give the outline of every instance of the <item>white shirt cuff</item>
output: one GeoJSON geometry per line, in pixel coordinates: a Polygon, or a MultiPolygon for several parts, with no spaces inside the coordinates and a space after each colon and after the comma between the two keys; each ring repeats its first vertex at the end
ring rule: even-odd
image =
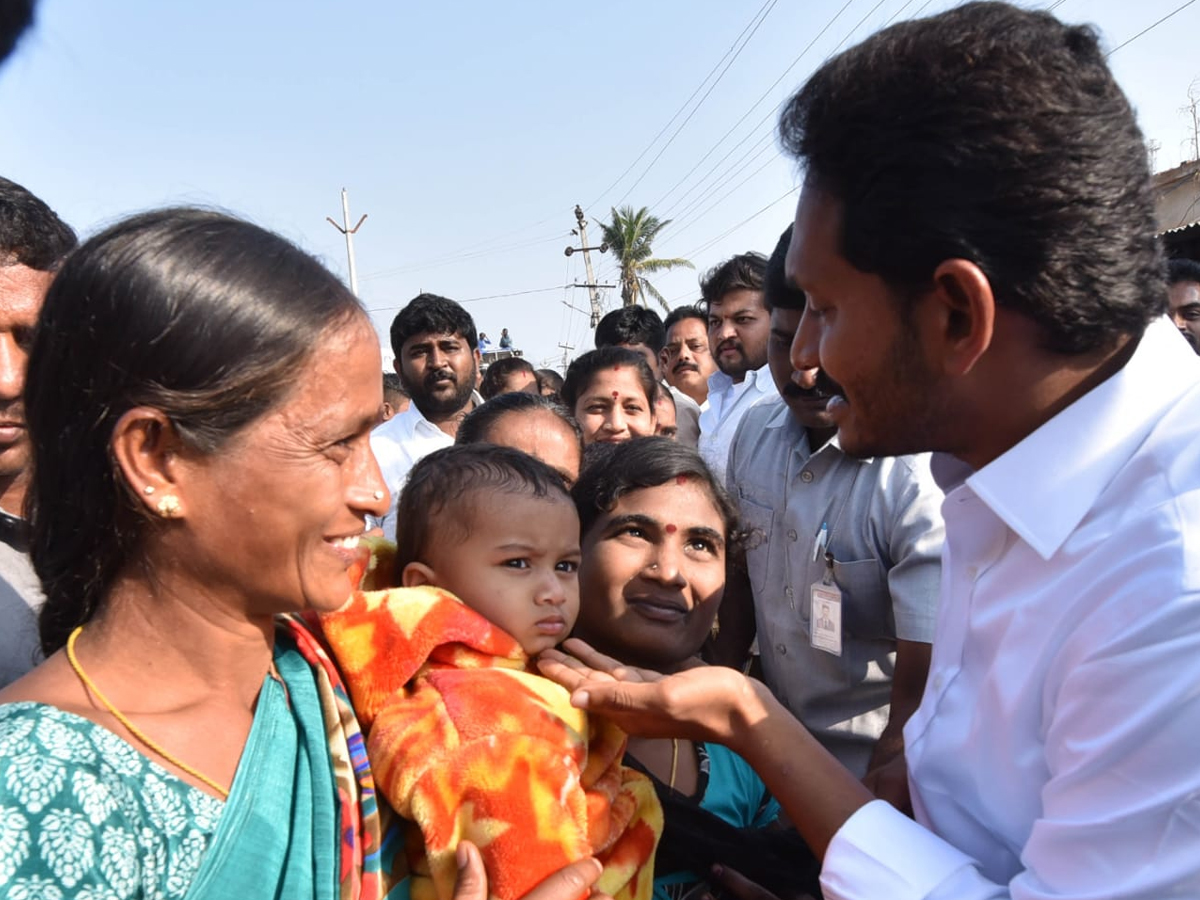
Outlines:
{"type": "Polygon", "coordinates": [[[875,800],[856,811],[841,827],[828,846],[821,875],[821,882],[826,900],[878,900],[881,896],[897,900],[919,900],[929,895],[938,885],[963,868],[973,864],[971,858],[902,814],[885,801],[875,800]]]}

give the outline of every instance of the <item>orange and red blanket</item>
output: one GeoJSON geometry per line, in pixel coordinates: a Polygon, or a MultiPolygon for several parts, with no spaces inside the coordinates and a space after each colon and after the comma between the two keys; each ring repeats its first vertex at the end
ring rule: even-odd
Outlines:
{"type": "Polygon", "coordinates": [[[529,670],[527,657],[514,639],[446,592],[431,588],[396,588],[379,591],[356,591],[341,611],[321,617],[324,633],[343,673],[364,731],[376,782],[395,810],[415,825],[408,837],[413,900],[450,900],[456,876],[455,847],[466,838],[479,846],[487,868],[491,894],[503,900],[515,900],[565,864],[593,854],[605,865],[597,889],[623,900],[651,900],[654,852],[663,827],[661,808],[648,778],[621,765],[627,738],[618,728],[570,706],[568,691],[529,670]]]}

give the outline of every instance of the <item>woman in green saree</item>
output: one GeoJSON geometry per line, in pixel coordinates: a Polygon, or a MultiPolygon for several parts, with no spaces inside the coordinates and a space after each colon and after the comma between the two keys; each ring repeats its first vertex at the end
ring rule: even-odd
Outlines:
{"type": "MultiPolygon", "coordinates": [[[[389,499],[367,439],[382,409],[378,339],[358,300],[312,258],[270,232],[212,211],[166,210],[133,217],[90,239],[64,264],[47,296],[30,356],[25,407],[36,467],[30,494],[31,557],[48,596],[39,623],[47,662],[0,693],[0,897],[245,897],[380,898],[406,895],[403,848],[389,812],[378,805],[357,724],[336,671],[308,617],[343,604],[366,514],[383,515],[389,499]]],[[[572,900],[584,893],[600,868],[586,860],[537,888],[530,900],[572,900]]],[[[464,847],[457,900],[483,900],[487,893],[477,853],[464,847]]]]}

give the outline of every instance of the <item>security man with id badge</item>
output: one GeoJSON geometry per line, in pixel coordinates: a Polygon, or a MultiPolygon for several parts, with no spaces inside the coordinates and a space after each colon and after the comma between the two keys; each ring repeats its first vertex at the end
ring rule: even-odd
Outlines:
{"type": "Polygon", "coordinates": [[[746,415],[732,444],[726,482],[750,534],[745,573],[731,572],[721,610],[720,629],[711,660],[738,666],[756,635],[764,680],[784,705],[850,770],[862,776],[898,755],[903,749],[902,726],[920,702],[928,669],[940,579],[940,561],[944,532],[941,514],[943,495],[929,472],[929,455],[858,460],[842,453],[825,406],[841,390],[816,367],[794,372],[788,354],[803,308],[805,295],[786,286],[781,265],[791,233],[788,229],[767,268],[764,297],[771,316],[768,361],[781,397],[755,405],[746,415]]]}

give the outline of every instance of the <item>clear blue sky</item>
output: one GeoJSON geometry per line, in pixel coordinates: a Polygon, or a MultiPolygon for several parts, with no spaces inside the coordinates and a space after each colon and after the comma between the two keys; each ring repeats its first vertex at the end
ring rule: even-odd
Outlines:
{"type": "MultiPolygon", "coordinates": [[[[655,283],[673,306],[695,299],[698,272],[743,249],[770,251],[793,211],[797,173],[773,140],[774,110],[824,58],[896,19],[948,8],[946,0],[669,0],[615,0],[594,4],[285,0],[208,0],[201,2],[40,0],[38,24],[0,74],[0,172],[39,193],[84,235],[129,212],[170,203],[220,206],[287,235],[346,277],[345,245],[324,217],[341,218],[340,188],[349,189],[352,218],[370,214],[355,242],[361,293],[384,340],[394,310],[423,289],[464,301],[481,329],[495,336],[506,326],[535,365],[579,354],[593,346],[587,320],[585,292],[561,287],[585,279],[580,256],[564,257],[576,202],[593,218],[606,218],[611,204],[632,203],[674,220],[655,247],[657,255],[690,257],[698,268],[660,276],[655,283]]],[[[1164,169],[1191,157],[1191,120],[1179,111],[1199,73],[1200,2],[1113,53],[1111,60],[1164,169]]],[[[1098,25],[1110,50],[1183,5],[1187,0],[1044,0],[1062,19],[1098,25]]],[[[613,282],[614,266],[598,256],[598,278],[613,282]]]]}

